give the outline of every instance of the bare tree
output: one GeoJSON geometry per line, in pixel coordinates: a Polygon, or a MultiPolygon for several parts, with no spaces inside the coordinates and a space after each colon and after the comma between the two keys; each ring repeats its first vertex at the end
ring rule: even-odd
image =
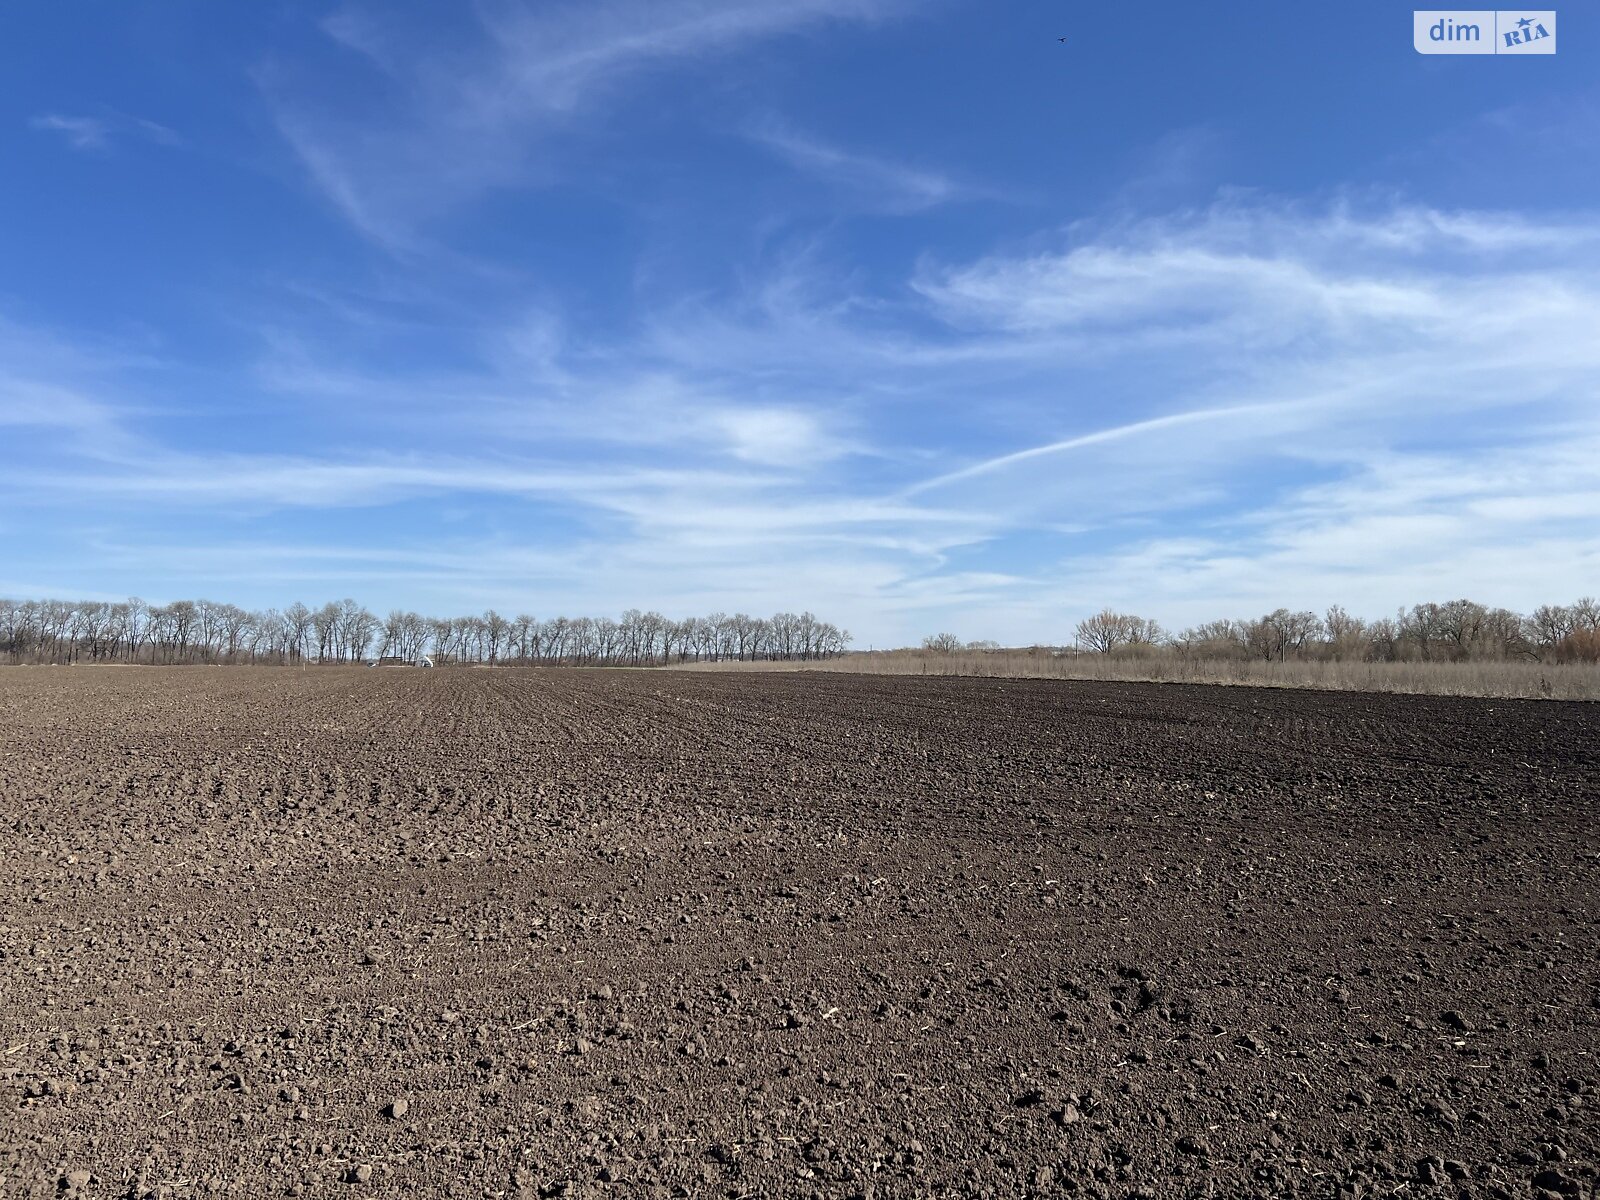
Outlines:
{"type": "Polygon", "coordinates": [[[1174,647],[1187,656],[1198,658],[1238,659],[1244,656],[1247,650],[1246,623],[1220,618],[1183,631],[1173,639],[1174,647]]]}
{"type": "Polygon", "coordinates": [[[1313,612],[1305,611],[1294,612],[1281,607],[1256,621],[1249,622],[1246,627],[1246,643],[1254,653],[1268,660],[1283,661],[1291,655],[1298,655],[1309,639],[1320,634],[1322,623],[1313,612]]]}
{"type": "Polygon", "coordinates": [[[520,614],[512,621],[511,643],[518,663],[525,663],[529,661],[533,640],[533,632],[537,625],[536,619],[529,614],[520,614]]]}
{"type": "Polygon", "coordinates": [[[228,662],[235,661],[245,646],[248,633],[254,627],[256,618],[253,614],[235,605],[225,604],[217,609],[217,625],[221,640],[221,649],[228,662]]]}
{"type": "Polygon", "coordinates": [[[295,659],[304,658],[307,648],[307,638],[313,622],[313,614],[303,603],[297,602],[284,611],[284,615],[287,625],[288,655],[295,659]]]}
{"type": "Polygon", "coordinates": [[[487,659],[491,666],[498,661],[511,633],[511,624],[495,610],[489,609],[482,618],[482,633],[487,652],[487,659]]]}
{"type": "Polygon", "coordinates": [[[1328,608],[1322,621],[1329,654],[1335,661],[1358,660],[1365,657],[1367,649],[1366,623],[1359,618],[1351,616],[1342,606],[1335,604],[1328,608]]]}
{"type": "Polygon", "coordinates": [[[1163,640],[1164,634],[1158,622],[1129,614],[1123,614],[1107,608],[1094,616],[1078,623],[1075,634],[1078,647],[1102,654],[1111,654],[1124,649],[1140,649],[1153,646],[1163,640]]]}
{"type": "Polygon", "coordinates": [[[1093,616],[1079,622],[1075,632],[1077,644],[1082,648],[1098,653],[1109,654],[1121,644],[1124,617],[1108,608],[1093,616]]]}

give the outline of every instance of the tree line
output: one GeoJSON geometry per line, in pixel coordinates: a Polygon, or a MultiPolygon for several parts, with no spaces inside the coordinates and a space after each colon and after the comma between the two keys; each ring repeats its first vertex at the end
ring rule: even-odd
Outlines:
{"type": "Polygon", "coordinates": [[[1156,621],[1107,609],[1077,624],[1075,646],[1083,652],[1129,656],[1167,652],[1202,659],[1231,659],[1353,661],[1483,661],[1600,662],[1600,602],[1586,596],[1570,605],[1544,605],[1525,615],[1465,599],[1415,605],[1390,617],[1366,621],[1335,605],[1322,614],[1281,608],[1255,619],[1220,619],[1169,635],[1156,621]]]}
{"type": "Polygon", "coordinates": [[[249,664],[348,663],[380,658],[414,661],[429,657],[437,664],[656,665],[693,661],[826,658],[846,650],[851,634],[809,613],[782,612],[766,618],[721,613],[678,620],[632,608],[619,618],[563,617],[541,620],[526,614],[508,617],[491,610],[480,615],[437,618],[395,609],[382,618],[349,598],[313,609],[300,602],[283,609],[251,611],[232,604],[187,599],[156,606],[134,598],[118,602],[0,599],[0,660],[15,663],[123,662],[157,664],[249,664]]]}

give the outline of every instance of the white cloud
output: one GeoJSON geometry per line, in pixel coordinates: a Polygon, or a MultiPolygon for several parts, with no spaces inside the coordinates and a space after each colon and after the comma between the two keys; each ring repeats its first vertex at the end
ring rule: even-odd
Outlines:
{"type": "MultiPolygon", "coordinates": [[[[1067,249],[924,272],[919,292],[974,345],[1009,347],[1015,360],[1093,366],[1100,373],[1135,373],[1145,386],[1104,409],[1122,419],[1086,421],[1081,402],[1054,419],[1060,434],[952,467],[907,489],[913,495],[936,488],[948,502],[960,495],[1018,515],[1062,507],[1104,518],[1135,512],[1184,511],[1166,496],[1201,493],[1299,462],[1303,471],[1350,470],[1384,447],[1447,445],[1465,433],[1498,438],[1536,418],[1547,422],[1594,411],[1600,362],[1600,287],[1594,286],[1595,224],[1569,221],[1543,227],[1510,218],[1397,209],[1362,222],[1345,209],[1303,218],[1299,235],[1283,209],[1265,208],[1256,229],[1232,206],[1221,212],[1118,230],[1067,249]]],[[[1031,380],[1020,385],[1045,423],[1053,407],[1031,380]]]]}
{"type": "Polygon", "coordinates": [[[985,262],[920,288],[950,320],[1020,332],[1066,329],[1094,330],[1136,323],[1189,332],[1203,328],[1215,335],[1249,339],[1253,343],[1282,341],[1326,325],[1342,326],[1354,321],[1424,320],[1437,315],[1436,295],[1403,278],[1342,277],[1322,274],[1298,259],[1217,252],[1203,246],[1182,243],[1148,247],[1085,246],[1062,255],[985,262]]]}
{"type": "Polygon", "coordinates": [[[382,76],[381,100],[365,113],[340,118],[301,101],[287,78],[270,70],[262,76],[281,132],[316,186],[359,231],[401,253],[418,249],[417,226],[497,188],[550,176],[548,138],[570,127],[578,115],[652,72],[726,55],[755,43],[833,23],[879,21],[903,8],[899,0],[641,0],[601,0],[595,3],[501,3],[474,7],[480,24],[455,44],[407,32],[393,9],[349,7],[323,24],[330,37],[361,56],[382,76]]]}
{"type": "MultiPolygon", "coordinates": [[[[1589,590],[1599,558],[1600,291],[1594,220],[1545,224],[1489,214],[1335,208],[1312,213],[1232,202],[1213,213],[1072,233],[1064,246],[922,269],[907,290],[863,294],[816,263],[794,265],[734,298],[651,313],[638,337],[577,343],[555,305],[534,305],[464,343],[455,372],[430,375],[364,361],[332,333],[276,339],[263,380],[298,450],[175,451],[156,425],[107,397],[133,373],[50,365],[44,350],[0,381],[0,418],[24,422],[46,451],[0,476],[0,500],[118,526],[108,540],[159,551],[162,514],[217,521],[428,499],[430,512],[491,497],[507,515],[498,539],[480,530],[349,556],[306,553],[291,567],[244,541],[205,570],[247,579],[366,580],[406,604],[408,587],[453,603],[605,612],[633,602],[669,610],[809,605],[880,644],[945,627],[1008,641],[1060,640],[1077,616],[1111,602],[1174,624],[1277,607],[1339,603],[1374,616],[1404,602],[1462,594],[1519,608],[1589,590]],[[122,430],[122,443],[91,435],[107,423],[122,430]]],[[[361,324],[363,336],[406,337],[407,331],[361,324]]]]}
{"type": "Polygon", "coordinates": [[[597,3],[564,6],[511,4],[488,10],[488,28],[500,55],[496,74],[475,83],[468,91],[477,114],[575,108],[642,71],[672,61],[704,59],[729,52],[747,44],[824,23],[875,21],[902,7],[887,0],[793,0],[780,6],[762,0],[603,0],[597,3]]]}
{"type": "Polygon", "coordinates": [[[30,124],[33,128],[59,133],[76,149],[99,149],[106,145],[110,131],[105,122],[95,118],[54,114],[42,114],[31,119],[30,124]]]}
{"type": "Polygon", "coordinates": [[[135,449],[106,471],[61,473],[23,469],[12,474],[12,486],[84,497],[118,496],[165,503],[316,508],[382,504],[420,495],[501,495],[581,500],[602,507],[629,507],[662,490],[680,489],[713,494],[730,487],[747,488],[760,482],[759,477],[671,469],[612,466],[593,470],[500,460],[468,460],[435,455],[411,460],[360,460],[229,454],[181,454],[135,449]]]}
{"type": "Polygon", "coordinates": [[[1509,287],[1520,307],[1584,277],[1562,269],[1572,256],[1600,244],[1600,232],[1590,220],[1534,224],[1509,215],[1444,213],[1403,207],[1364,218],[1344,206],[1314,215],[1281,208],[1241,209],[1231,204],[1178,219],[1152,220],[1106,230],[1081,229],[1071,247],[1018,257],[999,255],[961,266],[926,270],[915,286],[940,316],[960,327],[1017,335],[1066,334],[1100,337],[1131,336],[1142,343],[1203,338],[1256,349],[1306,338],[1348,338],[1380,332],[1387,326],[1457,336],[1463,319],[1482,324],[1494,317],[1499,290],[1509,287]]]}
{"type": "Polygon", "coordinates": [[[726,438],[735,457],[753,462],[778,465],[804,464],[836,456],[842,447],[827,433],[815,415],[792,409],[757,407],[716,411],[707,415],[707,423],[726,438]]]}
{"type": "Polygon", "coordinates": [[[1185,411],[1103,429],[1001,455],[915,484],[905,490],[905,494],[911,495],[1003,471],[1011,467],[1037,459],[1190,426],[1254,420],[1273,413],[1276,407],[1267,403],[1185,411]]]}
{"type": "Polygon", "coordinates": [[[1153,537],[1130,541],[1108,554],[1071,556],[1048,591],[1079,607],[1110,603],[1157,615],[1174,626],[1224,616],[1258,615],[1280,605],[1318,610],[1334,602],[1370,617],[1389,615],[1401,605],[1466,596],[1524,611],[1543,603],[1568,601],[1587,588],[1600,570],[1600,496],[1595,493],[1593,464],[1600,453],[1600,423],[1585,431],[1483,450],[1419,455],[1388,454],[1331,482],[1292,490],[1280,500],[1227,522],[1227,530],[1190,538],[1153,537]]]}
{"type": "Polygon", "coordinates": [[[745,135],[798,170],[821,180],[868,207],[894,213],[913,212],[956,201],[984,197],[986,192],[958,183],[940,172],[920,169],[878,157],[850,151],[800,133],[772,119],[750,125],[745,135]]]}
{"type": "Polygon", "coordinates": [[[163,145],[179,145],[182,139],[171,128],[143,118],[109,111],[99,116],[73,115],[54,113],[36,115],[28,122],[32,128],[61,135],[75,150],[105,150],[116,136],[134,136],[163,145]]]}

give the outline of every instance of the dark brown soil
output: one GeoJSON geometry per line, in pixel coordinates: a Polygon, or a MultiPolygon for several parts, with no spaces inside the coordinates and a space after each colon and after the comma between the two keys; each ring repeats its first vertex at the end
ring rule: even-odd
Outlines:
{"type": "Polygon", "coordinates": [[[1599,1163],[1600,706],[1128,684],[609,672],[70,668],[0,673],[0,1196],[453,1196],[1591,1196],[1599,1163]]]}

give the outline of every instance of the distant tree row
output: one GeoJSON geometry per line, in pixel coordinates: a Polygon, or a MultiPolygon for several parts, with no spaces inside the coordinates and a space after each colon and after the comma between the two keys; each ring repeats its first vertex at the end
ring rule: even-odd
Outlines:
{"type": "Polygon", "coordinates": [[[0,661],[19,663],[123,662],[146,663],[340,663],[387,657],[414,661],[428,655],[437,663],[640,665],[727,659],[817,659],[839,654],[850,644],[850,634],[810,613],[779,613],[767,618],[721,614],[677,620],[632,608],[617,618],[504,616],[491,610],[481,615],[437,619],[398,609],[381,618],[349,599],[312,609],[299,602],[281,610],[248,611],[235,605],[199,600],[152,606],[137,598],[119,602],[17,601],[0,599],[0,661]]]}
{"type": "Polygon", "coordinates": [[[976,652],[986,652],[1001,650],[1000,642],[990,639],[964,641],[954,633],[945,632],[925,637],[922,641],[922,650],[950,655],[961,651],[976,652]]]}
{"type": "Polygon", "coordinates": [[[1545,605],[1526,615],[1465,600],[1421,604],[1399,611],[1395,617],[1366,621],[1335,605],[1323,615],[1280,608],[1257,619],[1217,620],[1174,634],[1165,633],[1156,622],[1107,609],[1077,625],[1075,645],[1079,650],[1110,655],[1135,655],[1166,650],[1194,658],[1349,661],[1487,661],[1600,662],[1600,603],[1585,597],[1570,605],[1545,605]]]}

